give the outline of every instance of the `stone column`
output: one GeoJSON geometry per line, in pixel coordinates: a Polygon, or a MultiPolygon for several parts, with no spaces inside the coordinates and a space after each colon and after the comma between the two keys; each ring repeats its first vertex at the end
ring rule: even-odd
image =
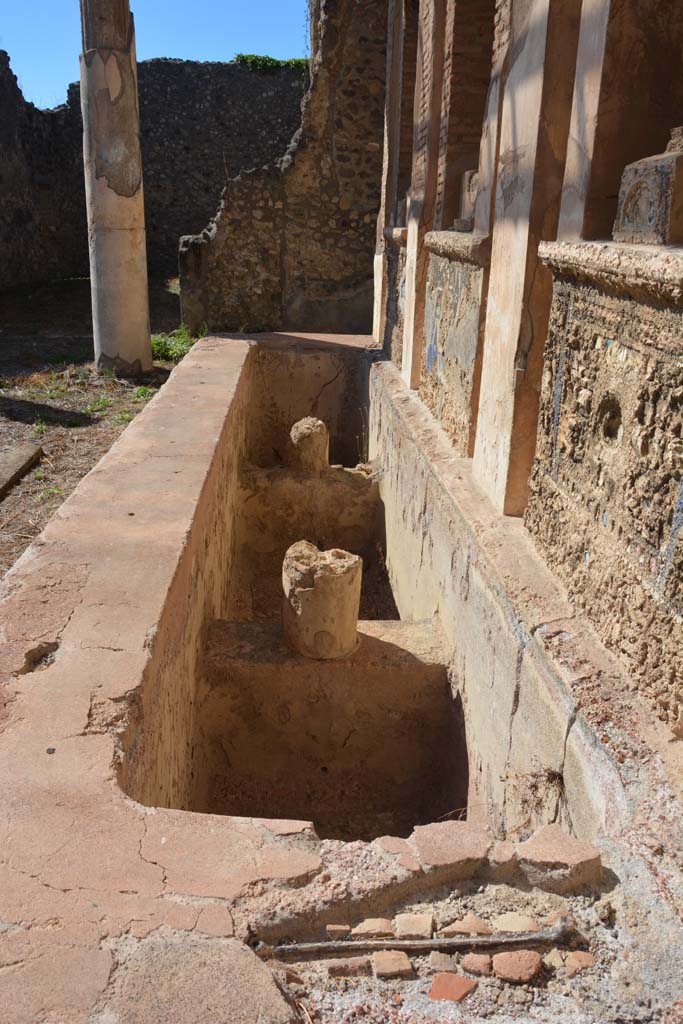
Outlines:
{"type": "Polygon", "coordinates": [[[522,515],[527,503],[528,484],[535,448],[543,358],[552,294],[552,275],[537,257],[539,243],[556,237],[572,100],[581,0],[535,0],[514,10],[503,101],[482,376],[473,468],[477,480],[501,513],[522,515]]]}
{"type": "Polygon", "coordinates": [[[123,376],[134,376],[152,368],[149,316],[147,270],[134,27],[128,0],[81,0],[83,51],[81,58],[81,100],[83,120],[83,145],[89,244],[95,360],[98,369],[112,369],[123,376]]]}
{"type": "Polygon", "coordinates": [[[414,116],[414,158],[412,178],[408,198],[406,259],[406,288],[402,367],[402,376],[410,388],[418,388],[422,350],[424,343],[424,309],[428,255],[424,247],[424,235],[433,227],[436,201],[446,21],[446,0],[424,0],[420,5],[420,20],[418,42],[418,60],[414,116]]]}

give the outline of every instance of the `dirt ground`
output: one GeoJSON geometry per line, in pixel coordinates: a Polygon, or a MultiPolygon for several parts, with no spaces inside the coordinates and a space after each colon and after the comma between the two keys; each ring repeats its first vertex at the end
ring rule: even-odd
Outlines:
{"type": "MultiPolygon", "coordinates": [[[[135,382],[94,373],[89,280],[78,279],[0,295],[0,450],[7,450],[20,443],[32,442],[41,446],[43,454],[39,462],[0,502],[0,575],[5,573],[40,531],[58,508],[168,377],[171,363],[157,363],[152,373],[135,382]]],[[[180,317],[177,282],[150,284],[152,332],[159,333],[177,329],[180,317]]]]}

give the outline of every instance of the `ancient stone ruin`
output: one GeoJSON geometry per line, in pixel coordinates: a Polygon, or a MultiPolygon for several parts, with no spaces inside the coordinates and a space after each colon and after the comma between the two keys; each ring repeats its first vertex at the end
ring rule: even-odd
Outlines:
{"type": "MultiPolygon", "coordinates": [[[[683,183],[681,144],[683,11],[652,0],[317,0],[312,5],[312,76],[299,131],[283,160],[228,182],[212,225],[179,245],[184,310],[210,328],[6,575],[0,593],[0,773],[0,1024],[434,1024],[438,1022],[677,1024],[683,1020],[683,183]],[[381,147],[373,97],[384,107],[381,147]]],[[[119,125],[103,119],[85,161],[89,195],[105,196],[97,149],[121,129],[136,136],[132,109],[119,125]]],[[[116,93],[111,41],[85,39],[84,63],[106,50],[96,90],[116,93]]],[[[129,14],[126,0],[82,0],[85,12],[129,14]]],[[[93,261],[93,289],[112,287],[109,264],[93,261]]],[[[145,267],[125,269],[141,289],[145,267]]],[[[123,305],[106,323],[125,328],[123,305]]],[[[135,73],[130,34],[122,51],[135,73]]],[[[91,230],[103,214],[91,205],[91,230]]]]}

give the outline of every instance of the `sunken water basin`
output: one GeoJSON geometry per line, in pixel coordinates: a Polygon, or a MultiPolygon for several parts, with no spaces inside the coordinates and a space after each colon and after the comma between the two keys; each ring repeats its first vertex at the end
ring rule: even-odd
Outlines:
{"type": "Polygon", "coordinates": [[[313,820],[320,837],[350,839],[409,834],[413,826],[448,816],[464,816],[467,797],[467,762],[460,715],[450,692],[441,643],[432,623],[360,622],[358,648],[350,657],[332,661],[314,661],[289,652],[283,645],[279,625],[214,622],[209,626],[198,716],[198,744],[202,752],[196,809],[218,813],[313,820]]]}
{"type": "Polygon", "coordinates": [[[386,538],[379,472],[367,463],[368,373],[375,353],[354,346],[302,342],[284,345],[274,339],[251,346],[231,399],[229,412],[194,519],[184,564],[177,574],[156,642],[165,653],[148,673],[123,738],[120,781],[127,793],[144,804],[226,815],[312,820],[320,837],[366,840],[384,834],[407,835],[416,824],[467,815],[468,765],[461,703],[451,690],[445,640],[431,619],[400,622],[385,567],[386,538]],[[364,565],[358,648],[347,658],[319,662],[291,653],[283,644],[280,623],[283,557],[290,544],[305,539],[324,549],[338,547],[362,556],[364,565]],[[296,421],[310,415],[325,421],[330,434],[330,466],[314,473],[299,469],[289,457],[289,431],[296,421]]]}

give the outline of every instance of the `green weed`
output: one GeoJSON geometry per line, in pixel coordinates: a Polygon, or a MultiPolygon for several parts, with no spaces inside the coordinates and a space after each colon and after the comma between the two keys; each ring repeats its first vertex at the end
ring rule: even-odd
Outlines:
{"type": "Polygon", "coordinates": [[[38,498],[41,502],[47,500],[51,497],[61,495],[63,492],[61,487],[57,486],[53,486],[41,492],[38,498]]]}
{"type": "Polygon", "coordinates": [[[134,389],[132,400],[135,402],[146,402],[154,395],[154,390],[147,386],[140,386],[134,389]]]}
{"type": "Polygon", "coordinates": [[[168,334],[164,333],[152,335],[152,349],[154,360],[178,363],[190,350],[198,338],[203,336],[203,328],[196,336],[192,336],[186,325],[181,325],[180,327],[168,334]]]}
{"type": "Polygon", "coordinates": [[[84,413],[89,415],[106,411],[112,404],[112,400],[106,397],[102,396],[95,399],[87,406],[82,409],[84,413]]]}

